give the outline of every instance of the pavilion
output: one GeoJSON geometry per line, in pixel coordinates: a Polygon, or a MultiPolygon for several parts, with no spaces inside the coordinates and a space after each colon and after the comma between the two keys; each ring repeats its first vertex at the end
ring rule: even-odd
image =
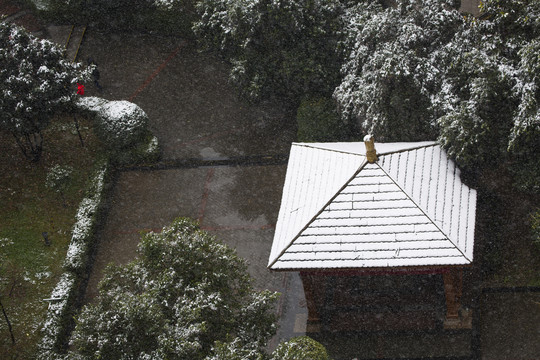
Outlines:
{"type": "Polygon", "coordinates": [[[446,326],[452,327],[459,323],[459,315],[463,269],[472,266],[477,192],[462,183],[459,169],[436,142],[376,143],[367,135],[363,142],[335,143],[293,143],[291,149],[277,224],[268,265],[269,269],[277,271],[300,271],[308,309],[308,323],[317,323],[323,301],[321,279],[326,274],[340,275],[355,274],[419,273],[442,274],[446,300],[446,326]]]}

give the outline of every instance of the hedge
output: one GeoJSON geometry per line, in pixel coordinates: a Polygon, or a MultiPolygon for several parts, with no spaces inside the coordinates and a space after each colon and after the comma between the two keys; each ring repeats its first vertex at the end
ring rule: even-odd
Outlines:
{"type": "Polygon", "coordinates": [[[86,277],[86,271],[89,266],[90,252],[94,247],[96,240],[95,233],[101,215],[103,214],[108,182],[111,172],[109,163],[105,160],[99,166],[92,178],[85,197],[81,202],[76,217],[76,222],[72,231],[72,237],[64,264],[64,272],[48,300],[50,302],[49,307],[42,331],[44,336],[38,346],[38,359],[51,359],[58,358],[65,348],[73,322],[73,316],[77,309],[77,301],[81,294],[86,277]]]}

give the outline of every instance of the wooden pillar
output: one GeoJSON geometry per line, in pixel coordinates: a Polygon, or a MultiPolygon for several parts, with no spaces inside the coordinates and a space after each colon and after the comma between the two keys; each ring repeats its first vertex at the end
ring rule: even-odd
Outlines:
{"type": "Polygon", "coordinates": [[[320,322],[320,313],[323,303],[324,305],[325,288],[326,278],[323,276],[317,276],[312,273],[308,272],[302,272],[300,273],[304,290],[308,312],[308,323],[312,323],[312,324],[320,322]]]}
{"type": "Polygon", "coordinates": [[[462,269],[452,269],[447,272],[443,273],[444,288],[445,292],[446,302],[446,322],[450,322],[459,321],[459,317],[460,301],[462,293],[462,280],[463,274],[462,269]]]}

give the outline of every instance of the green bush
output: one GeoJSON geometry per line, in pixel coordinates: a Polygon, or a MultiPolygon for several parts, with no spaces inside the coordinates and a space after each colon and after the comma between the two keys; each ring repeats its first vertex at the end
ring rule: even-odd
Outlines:
{"type": "Polygon", "coordinates": [[[300,104],[297,111],[298,141],[303,142],[319,142],[344,140],[346,133],[345,127],[335,109],[331,99],[320,97],[305,98],[300,104]]]}
{"type": "Polygon", "coordinates": [[[149,12],[146,15],[144,27],[149,30],[153,30],[166,35],[178,35],[190,38],[193,38],[192,24],[196,21],[197,15],[195,9],[195,4],[196,0],[182,0],[170,1],[166,0],[164,1],[156,1],[157,8],[155,11],[149,12]]]}
{"type": "Polygon", "coordinates": [[[318,342],[306,336],[300,336],[280,344],[272,354],[271,360],[331,360],[324,346],[318,342]]]}

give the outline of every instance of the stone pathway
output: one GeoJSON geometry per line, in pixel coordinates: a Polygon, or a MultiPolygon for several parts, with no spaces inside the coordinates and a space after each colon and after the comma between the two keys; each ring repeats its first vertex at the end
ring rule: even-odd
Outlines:
{"type": "MultiPolygon", "coordinates": [[[[158,230],[180,215],[198,219],[202,228],[210,232],[223,242],[237,249],[238,254],[248,260],[248,268],[257,288],[274,290],[285,294],[294,276],[284,273],[272,273],[266,269],[285,175],[288,150],[295,137],[294,116],[282,104],[269,101],[257,107],[237,100],[234,89],[227,83],[227,66],[207,54],[198,53],[193,45],[180,39],[139,35],[127,38],[116,35],[88,32],[79,58],[94,57],[101,74],[102,94],[89,85],[86,94],[102,96],[108,99],[125,99],[135,102],[148,113],[152,129],[159,139],[164,152],[161,170],[138,169],[120,172],[112,195],[111,206],[101,237],[87,291],[87,302],[96,295],[97,284],[104,268],[108,262],[126,263],[135,256],[141,230],[158,230]],[[254,160],[240,165],[237,158],[254,160]],[[267,134],[276,134],[275,139],[267,134]],[[221,161],[216,165],[213,160],[221,161]]],[[[281,316],[288,310],[288,322],[293,324],[295,315],[305,310],[296,298],[294,306],[286,303],[287,297],[283,296],[276,309],[281,316]]],[[[271,346],[276,346],[280,340],[294,335],[292,326],[281,329],[271,346]]]]}

